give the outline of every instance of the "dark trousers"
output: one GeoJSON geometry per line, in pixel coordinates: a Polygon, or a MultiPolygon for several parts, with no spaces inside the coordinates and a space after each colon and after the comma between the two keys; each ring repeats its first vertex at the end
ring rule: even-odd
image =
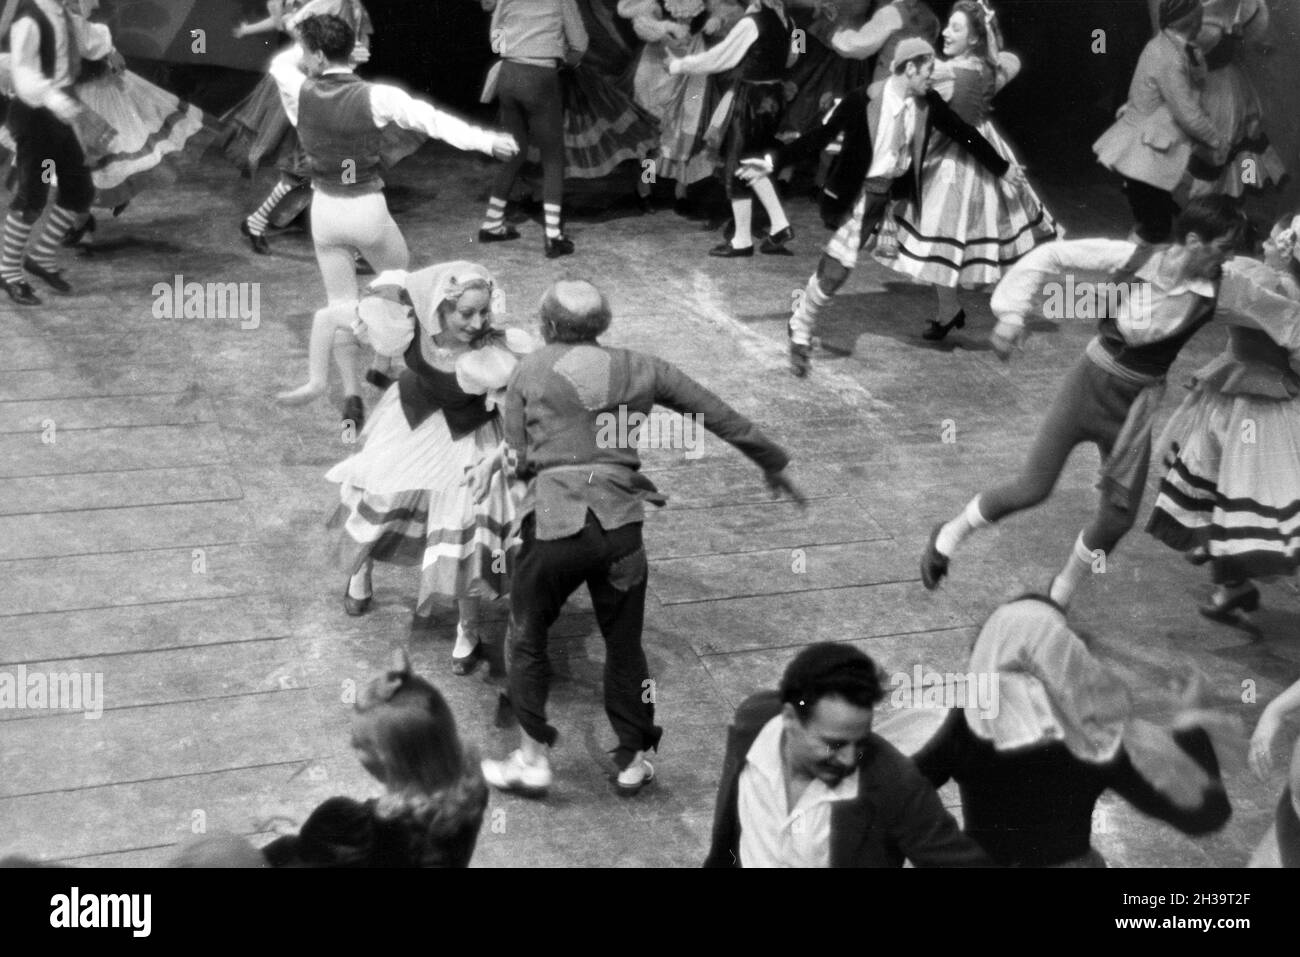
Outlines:
{"type": "Polygon", "coordinates": [[[15,98],[10,101],[8,125],[15,141],[16,183],[10,209],[28,223],[35,223],[43,212],[49,199],[51,172],[57,174],[56,204],[70,212],[83,213],[89,210],[94,197],[95,189],[82,149],[71,127],[61,122],[47,108],[33,109],[15,98]]]}
{"type": "Polygon", "coordinates": [[[507,60],[502,63],[497,86],[500,126],[515,138],[519,146],[519,153],[501,166],[492,193],[497,198],[506,199],[527,157],[529,146],[534,144],[540,152],[543,171],[543,202],[557,206],[562,203],[565,161],[565,146],[563,136],[563,100],[558,69],[512,62],[507,60]]]}
{"type": "Polygon", "coordinates": [[[1124,189],[1136,222],[1136,232],[1145,242],[1156,244],[1167,242],[1171,237],[1173,221],[1179,210],[1169,191],[1126,177],[1124,181],[1124,189]]]}
{"type": "Polygon", "coordinates": [[[636,752],[656,748],[663,730],[654,724],[654,694],[641,641],[648,572],[640,522],[605,531],[590,511],[581,533],[559,540],[537,540],[533,515],[524,520],[522,545],[512,584],[512,614],[514,625],[508,680],[511,702],[524,731],[534,740],[553,745],[558,731],[547,723],[545,712],[551,674],[547,645],[548,632],[567,600],[584,582],[587,586],[606,648],[604,676],[604,708],[619,740],[614,761],[621,770],[630,764],[636,752]]]}

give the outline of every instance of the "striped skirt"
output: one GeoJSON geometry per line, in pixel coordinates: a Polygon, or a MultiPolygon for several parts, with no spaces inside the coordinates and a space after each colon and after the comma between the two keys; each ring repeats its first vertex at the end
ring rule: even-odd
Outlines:
{"type": "MultiPolygon", "coordinates": [[[[1028,183],[1015,189],[985,169],[957,143],[945,138],[925,159],[921,172],[922,200],[919,212],[913,203],[898,219],[898,254],[885,263],[897,271],[923,282],[949,287],[996,284],[1006,269],[1038,244],[1058,238],[1056,222],[1028,183]]],[[[1002,157],[1015,162],[1014,154],[987,119],[977,128],[1002,157]]]]}
{"type": "Polygon", "coordinates": [[[329,524],[343,528],[339,559],[350,576],[368,559],[422,569],[416,613],[427,614],[435,605],[467,597],[495,599],[508,594],[510,573],[520,541],[510,532],[516,517],[516,504],[503,473],[497,473],[485,502],[475,503],[464,481],[466,470],[502,441],[500,422],[494,419],[470,434],[454,439],[442,414],[437,412],[414,429],[407,424],[396,384],[384,394],[363,431],[361,451],[332,468],[325,478],[340,485],[340,505],[329,524]]]}
{"type": "Polygon", "coordinates": [[[1300,402],[1223,394],[1200,386],[1177,408],[1159,443],[1171,449],[1168,468],[1146,530],[1180,552],[1203,546],[1211,558],[1214,578],[1218,583],[1292,573],[1300,564],[1300,402]]]}
{"type": "Polygon", "coordinates": [[[91,172],[97,192],[95,204],[106,209],[124,204],[143,188],[168,185],[177,178],[169,160],[184,149],[204,128],[205,118],[202,111],[128,70],[119,76],[105,75],[76,87],[77,98],[87,107],[107,121],[116,131],[107,154],[92,165],[91,172]]]}
{"type": "MultiPolygon", "coordinates": [[[[659,142],[659,126],[656,118],[592,67],[580,65],[563,78],[564,118],[564,139],[566,154],[565,177],[579,179],[595,179],[609,175],[621,164],[630,160],[642,161],[652,156],[659,142]]],[[[540,152],[530,149],[530,160],[540,160],[540,152]]]]}

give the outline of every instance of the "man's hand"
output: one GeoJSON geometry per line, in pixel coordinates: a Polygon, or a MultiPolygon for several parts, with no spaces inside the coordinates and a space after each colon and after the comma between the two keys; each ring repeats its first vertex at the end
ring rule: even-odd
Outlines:
{"type": "Polygon", "coordinates": [[[774,172],[774,165],[768,156],[741,159],[740,166],[734,175],[748,186],[759,180],[771,176],[774,172]]]}
{"type": "Polygon", "coordinates": [[[767,486],[772,490],[774,499],[779,499],[783,494],[789,497],[801,508],[806,508],[807,500],[803,493],[791,482],[784,470],[775,472],[765,472],[764,476],[767,486]]]}
{"type": "Polygon", "coordinates": [[[990,342],[995,352],[1001,360],[1008,361],[1013,353],[1022,346],[1026,335],[1023,326],[1019,326],[999,320],[990,337],[990,342]]]}
{"type": "Polygon", "coordinates": [[[353,65],[360,65],[369,62],[371,58],[370,50],[364,45],[359,43],[355,45],[349,59],[353,65]]]}
{"type": "Polygon", "coordinates": [[[1003,178],[1004,182],[1016,189],[1022,188],[1027,184],[1027,179],[1024,168],[1018,165],[1013,164],[1009,168],[1003,178]]]}
{"type": "Polygon", "coordinates": [[[493,138],[492,153],[494,158],[504,161],[511,159],[519,153],[519,146],[512,134],[504,133],[496,133],[493,138]]]}
{"type": "Polygon", "coordinates": [[[120,75],[125,71],[126,67],[125,57],[114,48],[105,59],[106,65],[111,72],[116,75],[120,75]]]}
{"type": "Polygon", "coordinates": [[[77,100],[60,92],[47,106],[62,123],[73,124],[84,108],[77,100]]]}
{"type": "Polygon", "coordinates": [[[233,27],[232,36],[236,39],[241,39],[248,35],[248,23],[242,22],[233,27]]]}

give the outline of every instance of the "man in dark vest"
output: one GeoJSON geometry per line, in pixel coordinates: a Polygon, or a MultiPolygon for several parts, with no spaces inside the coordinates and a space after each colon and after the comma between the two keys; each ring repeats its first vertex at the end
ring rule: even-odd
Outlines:
{"type": "Polygon", "coordinates": [[[1006,359],[1024,336],[1024,319],[1037,295],[1053,296],[1053,283],[1074,273],[1109,274],[1110,280],[1081,291],[1068,306],[1072,311],[1052,318],[1100,318],[1098,332],[1068,375],[1043,421],[1020,476],[975,497],[955,518],[934,528],[921,563],[921,580],[928,590],[937,587],[958,544],[972,532],[1041,503],[1050,495],[1073,449],[1085,442],[1095,442],[1102,456],[1101,501],[1093,522],[1080,533],[1063,569],[1051,582],[1050,598],[1064,609],[1081,581],[1094,570],[1103,570],[1115,547],[1132,526],[1143,495],[1151,456],[1153,419],[1163,394],[1166,374],[1186,342],[1213,317],[1216,306],[1267,320],[1269,313],[1300,319],[1300,304],[1262,292],[1226,262],[1243,242],[1249,224],[1233,199],[1215,195],[1192,200],[1174,223],[1176,243],[1152,246],[1128,240],[1088,239],[1047,243],[1030,252],[1007,272],[995,290],[989,305],[998,320],[992,334],[993,348],[1006,359]]]}
{"type": "Polygon", "coordinates": [[[17,305],[39,305],[41,301],[25,277],[29,272],[59,293],[70,293],[72,288],[57,265],[55,255],[63,236],[90,207],[95,190],[75,128],[85,110],[70,93],[84,59],[104,60],[116,72],[124,67],[106,26],[86,22],[75,0],[18,0],[7,38],[15,97],[9,101],[7,125],[15,144],[17,183],[4,229],[0,266],[0,286],[17,305]],[[32,233],[49,200],[50,183],[58,179],[54,203],[39,237],[32,243],[32,233]]]}
{"type": "MultiPolygon", "coordinates": [[[[519,148],[511,135],[478,128],[393,86],[366,82],[354,73],[350,61],[356,36],[345,20],[329,15],[310,17],[298,26],[300,43],[274,58],[269,73],[276,79],[288,117],[297,128],[310,167],[313,191],[310,225],[329,304],[315,316],[315,326],[347,327],[358,298],[354,249],[379,272],[408,269],[409,248],[389,212],[382,191],[380,147],[382,128],[392,123],[467,150],[476,150],[502,160],[514,156],[519,148]]],[[[364,411],[360,400],[359,342],[344,328],[336,328],[333,352],[344,381],[346,417],[360,429],[364,411]]],[[[328,362],[314,355],[308,384],[278,397],[284,404],[301,404],[325,393],[328,362]]]]}
{"type": "Polygon", "coordinates": [[[920,175],[932,130],[938,130],[964,146],[984,166],[1013,185],[1023,180],[1023,172],[1013,167],[971,126],[963,121],[931,87],[935,51],[928,41],[912,36],[901,41],[894,50],[891,73],[876,96],[867,87],[848,94],[818,126],[771,154],[745,160],[737,176],[752,183],[800,160],[815,156],[843,132],[844,147],[822,193],[822,215],[828,227],[836,230],[806,288],[795,296],[797,304],[789,324],[791,371],[796,377],[806,377],[811,365],[811,344],[820,310],[828,305],[856,265],[861,247],[884,216],[891,198],[909,196],[919,201],[921,188],[920,175]]]}

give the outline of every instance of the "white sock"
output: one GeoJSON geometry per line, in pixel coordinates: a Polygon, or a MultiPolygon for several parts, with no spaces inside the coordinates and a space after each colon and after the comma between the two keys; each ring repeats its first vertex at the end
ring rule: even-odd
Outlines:
{"type": "Polygon", "coordinates": [[[1063,608],[1068,606],[1077,587],[1092,570],[1094,558],[1092,550],[1084,543],[1083,532],[1079,533],[1073,548],[1072,553],[1062,570],[1052,581],[1049,597],[1063,608]]]}
{"type": "Polygon", "coordinates": [[[735,249],[744,249],[753,245],[752,230],[752,215],[753,209],[751,200],[733,202],[732,207],[735,224],[735,229],[731,244],[735,249]]]}
{"type": "Polygon", "coordinates": [[[957,517],[944,524],[936,538],[936,550],[946,557],[950,557],[960,543],[975,530],[986,527],[993,523],[981,513],[979,505],[980,500],[978,495],[971,500],[957,517]]]}

